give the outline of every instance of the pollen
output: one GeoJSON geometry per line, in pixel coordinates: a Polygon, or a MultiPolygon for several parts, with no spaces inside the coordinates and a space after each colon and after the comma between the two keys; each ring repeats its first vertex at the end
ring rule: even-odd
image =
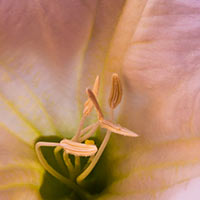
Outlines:
{"type": "Polygon", "coordinates": [[[90,145],[94,145],[95,144],[94,140],[85,140],[85,144],[90,145]]]}

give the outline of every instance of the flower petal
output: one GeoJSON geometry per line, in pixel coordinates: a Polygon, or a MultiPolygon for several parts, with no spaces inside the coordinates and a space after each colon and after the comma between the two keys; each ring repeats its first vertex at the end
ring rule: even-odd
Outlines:
{"type": "MultiPolygon", "coordinates": [[[[110,169],[110,178],[112,182],[101,196],[99,199],[136,199],[140,200],[153,198],[159,200],[170,199],[175,199],[175,196],[178,194],[179,190],[183,190],[187,189],[186,184],[192,183],[195,178],[200,176],[200,162],[199,158],[200,140],[196,138],[189,140],[184,140],[152,145],[138,141],[134,143],[131,139],[121,138],[116,138],[110,142],[111,146],[107,147],[109,152],[116,152],[109,156],[110,169]],[[116,150],[120,149],[120,151],[116,150]]],[[[191,187],[187,192],[191,195],[193,191],[191,187]]]]}
{"type": "MultiPolygon", "coordinates": [[[[57,135],[61,134],[64,137],[72,137],[77,126],[80,112],[80,102],[84,102],[86,98],[85,91],[86,85],[91,86],[103,63],[118,17],[123,6],[124,0],[98,1],[94,0],[62,1],[57,0],[50,2],[48,0],[40,1],[31,1],[21,0],[19,4],[11,0],[7,0],[0,3],[0,16],[1,20],[0,25],[0,107],[1,111],[0,116],[0,122],[3,127],[9,127],[8,133],[12,132],[14,138],[31,145],[30,149],[31,155],[33,154],[33,146],[35,139],[42,135],[57,135]],[[84,77],[84,84],[82,84],[82,77],[84,77]]],[[[29,191],[24,186],[22,190],[18,188],[2,193],[2,199],[13,198],[9,195],[18,195],[22,199],[22,192],[24,188],[24,197],[29,191]]],[[[14,154],[20,151],[20,158],[24,155],[26,159],[32,156],[25,154],[21,155],[20,149],[24,146],[13,143],[14,154]]],[[[6,146],[4,153],[8,153],[9,159],[13,158],[9,150],[10,146],[6,146]]],[[[5,162],[4,156],[0,162],[5,162]]],[[[5,138],[10,137],[7,132],[5,138]]],[[[21,163],[26,163],[23,159],[21,163]]]]}
{"type": "Polygon", "coordinates": [[[5,127],[1,126],[0,127],[0,174],[0,199],[26,199],[29,195],[30,199],[40,199],[39,188],[42,182],[43,170],[39,164],[38,165],[37,159],[32,149],[33,148],[19,138],[18,138],[5,127]]]}
{"type": "Polygon", "coordinates": [[[2,191],[0,191],[0,198],[6,200],[14,199],[27,200],[27,199],[32,200],[41,200],[40,194],[38,193],[38,189],[32,188],[28,186],[21,186],[18,188],[19,187],[14,188],[10,188],[2,191]]]}
{"type": "Polygon", "coordinates": [[[200,55],[199,46],[200,44],[198,36],[200,31],[199,16],[200,4],[196,1],[179,1],[177,0],[168,2],[153,0],[147,4],[137,30],[134,35],[127,50],[123,65],[122,72],[126,81],[126,104],[123,111],[125,113],[130,110],[129,115],[123,121],[139,134],[143,135],[147,140],[156,142],[176,139],[179,138],[195,137],[199,136],[200,127],[199,124],[200,116],[198,110],[200,109],[199,98],[200,85],[199,82],[199,70],[198,59],[200,55]]]}
{"type": "Polygon", "coordinates": [[[199,69],[198,65],[199,49],[199,2],[194,0],[174,1],[154,0],[129,0],[123,5],[123,1],[109,1],[109,3],[100,2],[95,11],[96,1],[91,1],[87,6],[81,6],[80,1],[30,1],[21,0],[20,5],[9,0],[1,2],[1,46],[0,51],[1,71],[1,81],[0,88],[2,113],[0,121],[25,142],[32,143],[38,132],[47,135],[58,132],[65,136],[73,135],[72,131],[76,126],[79,113],[78,107],[73,102],[82,101],[83,97],[77,95],[82,89],[91,85],[97,73],[101,75],[109,67],[109,72],[104,74],[104,89],[108,89],[106,84],[110,77],[110,73],[121,71],[125,85],[125,103],[121,118],[122,124],[138,133],[142,138],[137,141],[115,136],[109,150],[112,165],[111,182],[108,192],[108,198],[123,199],[149,199],[155,191],[163,194],[163,186],[172,187],[181,181],[199,176],[199,166],[196,151],[199,153],[199,143],[198,139],[181,143],[178,139],[199,136],[199,102],[198,98],[199,90],[199,69]],[[180,176],[171,177],[175,170],[172,163],[182,160],[185,164],[180,170],[180,176]],[[39,108],[22,109],[28,95],[31,103],[26,105],[33,105],[39,108]],[[176,140],[175,145],[172,144],[166,148],[165,140],[176,140]],[[18,90],[24,101],[18,100],[18,90]],[[139,175],[133,172],[142,169],[139,175]],[[159,142],[164,142],[157,146],[154,142],[159,142]],[[195,165],[191,159],[197,160],[195,165]],[[122,190],[127,193],[122,195],[122,190]],[[150,142],[150,148],[146,142],[150,142]],[[92,39],[88,42],[90,35],[92,39]],[[123,12],[119,13],[123,7],[123,12]],[[140,192],[139,196],[135,193],[140,192]]]}
{"type": "MultiPolygon", "coordinates": [[[[1,44],[0,53],[0,93],[7,101],[11,102],[13,106],[30,125],[43,135],[60,134],[66,137],[71,137],[77,126],[82,110],[81,104],[86,100],[85,87],[92,86],[95,76],[101,71],[105,56],[117,21],[122,8],[124,0],[98,1],[84,1],[80,0],[76,1],[34,1],[28,2],[25,0],[20,1],[20,4],[16,4],[11,0],[0,2],[1,6],[0,40],[1,44]]],[[[24,135],[23,131],[18,131],[21,127],[10,126],[14,132],[19,132],[24,135]]],[[[7,126],[10,119],[4,119],[7,126]]],[[[38,137],[33,134],[32,138],[38,137]]],[[[34,132],[32,129],[28,131],[34,132]]]]}
{"type": "MultiPolygon", "coordinates": [[[[200,148],[199,133],[200,129],[199,100],[199,57],[200,53],[199,49],[200,11],[200,3],[197,1],[180,1],[148,0],[138,22],[137,28],[131,36],[131,39],[126,46],[126,53],[119,59],[124,82],[125,97],[120,119],[120,123],[139,134],[142,137],[136,139],[114,136],[110,144],[108,151],[112,170],[111,173],[111,182],[109,187],[99,199],[134,199],[141,200],[146,199],[169,200],[174,200],[180,191],[185,194],[184,199],[189,200],[193,197],[194,188],[190,187],[184,191],[186,183],[190,184],[200,176],[200,165],[199,152],[200,148]]],[[[110,62],[113,68],[118,66],[115,61],[110,62]]],[[[200,199],[200,194],[196,193],[195,199],[200,199]]],[[[119,31],[123,37],[124,30],[119,28],[119,31]]],[[[200,185],[200,181],[196,181],[196,187],[200,185]]],[[[136,9],[130,7],[128,9],[136,9]]]]}
{"type": "MultiPolygon", "coordinates": [[[[1,22],[0,27],[1,31],[0,68],[0,93],[7,101],[11,102],[13,106],[21,115],[25,119],[43,135],[48,135],[60,133],[69,137],[74,133],[69,134],[70,131],[74,130],[78,122],[79,114],[77,97],[78,87],[77,82],[84,52],[84,50],[87,45],[92,26],[96,5],[96,1],[92,1],[88,6],[80,1],[56,1],[52,2],[46,1],[34,1],[28,2],[24,0],[20,1],[20,4],[16,4],[11,0],[1,2],[1,22]],[[7,9],[11,10],[8,15],[7,9]]],[[[14,130],[18,128],[11,126],[14,130]]]]}

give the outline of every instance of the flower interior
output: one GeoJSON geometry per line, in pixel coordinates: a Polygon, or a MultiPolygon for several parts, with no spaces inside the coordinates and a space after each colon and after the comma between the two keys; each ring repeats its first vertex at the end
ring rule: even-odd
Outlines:
{"type": "Polygon", "coordinates": [[[125,136],[134,137],[139,136],[130,130],[129,130],[114,122],[114,109],[120,104],[122,97],[122,87],[121,82],[117,74],[112,74],[111,88],[109,100],[110,113],[109,120],[105,118],[97,99],[98,95],[100,81],[98,75],[94,84],[93,89],[85,89],[89,99],[85,102],[82,117],[77,131],[72,138],[44,137],[38,138],[35,147],[36,153],[41,164],[46,171],[44,176],[43,183],[40,189],[40,193],[44,199],[53,199],[57,198],[64,199],[64,197],[68,197],[70,199],[93,199],[105,189],[108,183],[109,179],[108,179],[110,172],[105,149],[109,141],[112,132],[118,134],[125,136]],[[94,106],[97,113],[97,120],[96,122],[85,127],[85,122],[88,116],[89,117],[94,106]],[[102,129],[107,130],[102,140],[102,129]]]}

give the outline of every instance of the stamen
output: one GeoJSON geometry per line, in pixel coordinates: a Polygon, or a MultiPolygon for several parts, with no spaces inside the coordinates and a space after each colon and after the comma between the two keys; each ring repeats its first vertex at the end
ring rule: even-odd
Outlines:
{"type": "MultiPolygon", "coordinates": [[[[83,114],[84,116],[88,116],[92,110],[93,106],[93,104],[90,98],[85,102],[84,107],[83,114]]],[[[99,82],[100,82],[99,80],[99,76],[97,76],[92,90],[95,96],[99,95],[98,94],[99,88],[99,82]]]]}
{"type": "Polygon", "coordinates": [[[96,123],[99,123],[97,122],[93,124],[92,124],[81,130],[81,135],[79,136],[82,136],[83,135],[95,126],[96,126],[96,123]]]}
{"type": "Polygon", "coordinates": [[[78,174],[79,173],[81,168],[80,157],[79,156],[75,156],[75,174],[78,174]]]}
{"type": "Polygon", "coordinates": [[[70,178],[73,179],[75,175],[75,173],[74,170],[75,172],[74,166],[73,166],[69,157],[67,153],[64,151],[63,154],[63,159],[68,169],[70,178]]]}
{"type": "Polygon", "coordinates": [[[110,138],[111,132],[112,132],[126,136],[136,137],[138,135],[130,130],[123,127],[118,124],[113,124],[113,113],[114,109],[118,106],[121,101],[122,97],[122,88],[120,80],[117,74],[112,74],[112,85],[109,99],[110,113],[110,121],[104,119],[104,117],[96,97],[98,93],[99,87],[99,76],[97,76],[92,90],[86,89],[89,98],[84,105],[83,116],[76,134],[71,140],[63,139],[60,143],[42,142],[38,142],[36,145],[36,151],[39,159],[41,163],[47,171],[57,178],[63,182],[68,185],[72,183],[73,190],[77,190],[76,184],[71,181],[76,179],[76,182],[79,183],[87,177],[93,169],[97,163],[103,152],[110,138]],[[43,156],[40,147],[42,146],[47,146],[56,147],[54,150],[55,157],[61,169],[65,172],[65,167],[67,166],[69,173],[70,179],[66,178],[51,167],[47,162],[43,156]],[[93,140],[88,139],[94,134],[99,125],[103,128],[107,129],[105,137],[98,150],[93,140]],[[92,110],[94,105],[98,115],[98,121],[95,123],[83,129],[82,129],[86,118],[92,110]],[[83,170],[85,170],[80,174],[81,169],[80,156],[86,157],[90,156],[83,170]],[[74,167],[70,158],[68,154],[74,155],[74,167]],[[60,151],[63,147],[64,150],[63,155],[63,161],[60,157],[60,151]],[[66,166],[63,165],[65,162],[66,166]],[[86,143],[80,143],[85,142],[86,143]]]}
{"type": "Polygon", "coordinates": [[[85,121],[86,117],[87,116],[83,116],[80,122],[79,127],[76,133],[72,139],[72,141],[77,141],[81,134],[81,130],[85,121]]]}
{"type": "Polygon", "coordinates": [[[90,145],[94,145],[95,144],[94,140],[87,140],[86,139],[85,144],[90,145]]]}
{"type": "Polygon", "coordinates": [[[82,142],[86,140],[92,136],[94,134],[98,127],[100,123],[98,122],[100,121],[96,122],[90,131],[79,139],[79,142],[82,142]]]}
{"type": "MultiPolygon", "coordinates": [[[[95,96],[91,90],[87,89],[88,96],[89,96],[93,103],[97,111],[100,125],[102,128],[106,128],[107,130],[106,134],[102,143],[100,146],[98,151],[87,168],[78,176],[76,180],[78,184],[88,176],[95,166],[102,154],[110,138],[111,132],[114,132],[123,135],[128,136],[135,137],[138,135],[137,134],[127,129],[113,123],[104,119],[102,112],[95,96]]],[[[111,110],[110,114],[111,118],[111,121],[113,121],[113,111],[121,101],[122,95],[122,90],[121,83],[117,74],[113,74],[112,79],[112,87],[110,95],[109,102],[111,110]]]]}
{"type": "Polygon", "coordinates": [[[112,109],[113,109],[121,102],[122,96],[122,89],[121,82],[118,76],[119,75],[115,73],[115,74],[112,75],[112,86],[109,99],[109,104],[112,109]]]}
{"type": "Polygon", "coordinates": [[[97,151],[97,147],[94,145],[89,145],[77,142],[71,141],[72,140],[63,139],[60,143],[61,147],[62,146],[66,153],[71,154],[77,156],[85,156],[85,157],[94,155],[97,151]]]}
{"type": "Polygon", "coordinates": [[[35,146],[35,148],[38,158],[40,162],[44,168],[46,170],[52,175],[62,182],[63,183],[67,185],[67,186],[87,199],[89,199],[92,197],[81,188],[71,180],[65,177],[52,168],[47,162],[43,156],[42,152],[41,151],[40,147],[45,146],[49,147],[53,147],[60,146],[60,144],[59,143],[47,142],[37,142],[35,146]]]}
{"type": "Polygon", "coordinates": [[[103,120],[98,120],[100,121],[100,125],[101,127],[106,129],[110,131],[121,135],[133,137],[137,137],[138,135],[130,130],[120,126],[119,124],[113,124],[112,122],[102,119],[103,120]]]}
{"type": "MultiPolygon", "coordinates": [[[[81,134],[81,130],[85,121],[86,117],[91,113],[93,106],[93,104],[91,100],[89,98],[85,103],[84,105],[83,116],[80,122],[79,128],[78,129],[76,133],[72,139],[72,141],[78,141],[82,133],[81,134]]],[[[99,87],[99,76],[97,76],[93,87],[93,91],[96,96],[98,95],[99,87]]],[[[75,156],[75,170],[78,174],[78,172],[80,169],[80,158],[77,156],[75,156]]]]}
{"type": "Polygon", "coordinates": [[[61,146],[57,146],[54,150],[54,155],[56,160],[58,164],[60,169],[61,169],[64,174],[66,174],[66,169],[67,169],[64,163],[63,164],[62,156],[60,154],[61,149],[62,151],[62,147],[61,146]]]}
{"type": "Polygon", "coordinates": [[[89,97],[93,103],[96,109],[98,114],[98,118],[101,119],[105,118],[104,117],[99,105],[96,98],[94,94],[90,89],[86,89],[86,91],[89,97]]]}
{"type": "Polygon", "coordinates": [[[87,177],[94,168],[96,165],[104,150],[107,144],[110,137],[110,133],[108,132],[107,132],[103,142],[102,143],[97,153],[93,159],[92,160],[92,161],[89,159],[89,163],[91,161],[91,162],[87,168],[78,176],[76,180],[79,185],[82,181],[83,180],[87,177]]]}
{"type": "MultiPolygon", "coordinates": [[[[91,113],[93,106],[93,104],[91,100],[89,98],[85,103],[84,105],[83,116],[80,122],[80,124],[78,129],[76,133],[72,139],[74,141],[78,141],[79,138],[81,134],[81,130],[85,121],[86,117],[91,113]]],[[[96,96],[98,95],[99,87],[99,76],[97,76],[93,87],[93,91],[96,96]]]]}

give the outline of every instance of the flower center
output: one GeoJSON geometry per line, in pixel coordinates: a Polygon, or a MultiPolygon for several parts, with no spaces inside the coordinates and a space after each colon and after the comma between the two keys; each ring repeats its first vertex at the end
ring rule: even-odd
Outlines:
{"type": "MultiPolygon", "coordinates": [[[[97,76],[92,90],[88,89],[86,91],[88,95],[88,99],[84,105],[83,114],[80,124],[77,131],[75,135],[72,139],[65,139],[54,141],[42,140],[38,140],[35,146],[36,151],[39,161],[48,172],[57,179],[63,184],[67,186],[68,190],[72,191],[72,195],[79,196],[79,199],[92,199],[91,195],[84,190],[86,190],[91,193],[95,193],[94,191],[90,190],[91,186],[94,185],[94,179],[88,180],[91,175],[99,168],[95,167],[100,159],[110,138],[112,132],[126,136],[136,137],[138,135],[133,132],[114,123],[114,118],[113,114],[114,110],[120,102],[122,97],[122,88],[120,80],[117,74],[113,74],[112,79],[112,86],[109,100],[110,110],[110,121],[106,120],[96,98],[97,98],[99,87],[99,77],[97,76]],[[92,110],[93,106],[94,106],[97,112],[98,117],[98,121],[95,123],[83,128],[85,120],[88,117],[92,110]],[[93,138],[94,133],[97,131],[99,126],[102,128],[107,129],[107,131],[103,140],[100,144],[98,138],[93,138]],[[51,149],[51,157],[47,156],[44,149],[51,149]],[[56,167],[52,162],[52,159],[56,163],[56,167]],[[87,181],[83,181],[86,179],[87,177],[87,181]]],[[[103,186],[101,190],[99,184],[96,191],[101,192],[103,188],[103,186]]],[[[101,177],[105,177],[107,173],[103,174],[99,173],[97,174],[101,174],[101,177]]],[[[104,166],[106,166],[104,161],[104,166]]],[[[106,184],[101,184],[102,186],[106,184]]]]}
{"type": "MultiPolygon", "coordinates": [[[[40,193],[43,199],[53,200],[58,199],[65,199],[67,196],[69,199],[80,200],[95,199],[95,196],[100,194],[107,186],[110,177],[107,175],[111,174],[111,170],[109,167],[108,152],[105,150],[94,169],[88,176],[85,180],[82,181],[81,185],[76,184],[80,187],[76,190],[73,189],[64,183],[54,176],[52,176],[47,170],[44,174],[42,184],[40,188],[40,193]]],[[[68,169],[62,157],[63,149],[59,153],[61,158],[60,162],[57,161],[54,154],[54,147],[41,147],[41,152],[43,156],[46,160],[49,165],[59,173],[65,177],[70,177],[68,169]]],[[[55,143],[59,143],[63,139],[56,136],[42,137],[37,139],[37,142],[41,142],[43,141],[51,143],[51,142],[55,143]]],[[[86,165],[88,161],[89,157],[80,157],[81,170],[83,170],[86,165]]],[[[102,134],[98,129],[96,133],[99,136],[93,138],[92,138],[97,146],[100,146],[102,140],[98,137],[102,134]]],[[[69,154],[70,159],[73,167],[75,166],[75,162],[74,156],[69,154]]],[[[73,184],[76,180],[72,180],[73,184]]]]}

